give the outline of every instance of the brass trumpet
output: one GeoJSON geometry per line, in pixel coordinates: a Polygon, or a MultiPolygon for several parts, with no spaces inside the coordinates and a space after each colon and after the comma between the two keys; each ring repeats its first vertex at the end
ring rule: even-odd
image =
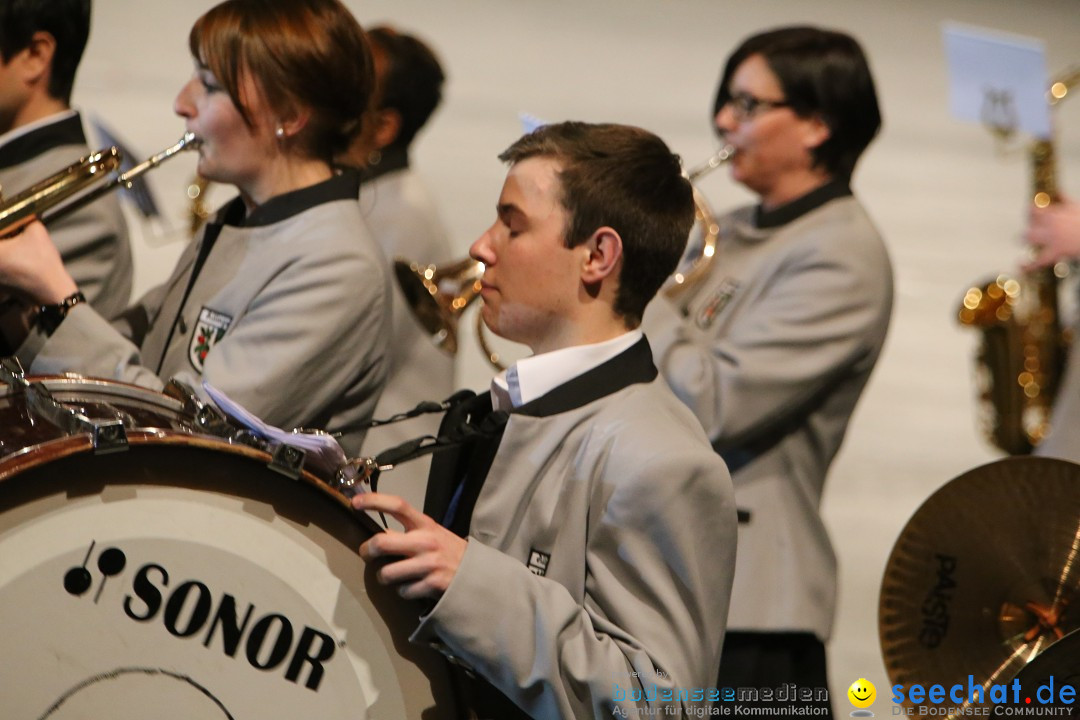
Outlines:
{"type": "Polygon", "coordinates": [[[178,142],[123,173],[112,175],[119,167],[123,156],[117,148],[113,147],[93,153],[27,189],[9,200],[0,202],[0,238],[12,236],[36,218],[47,224],[97,199],[106,193],[122,185],[129,187],[136,178],[183,150],[197,147],[199,142],[193,132],[187,132],[178,142]],[[60,204],[97,184],[97,186],[66,204],[60,204]]]}
{"type": "MultiPolygon", "coordinates": [[[[395,260],[395,271],[398,283],[414,316],[431,336],[436,345],[449,354],[456,355],[458,348],[457,332],[460,316],[479,295],[484,267],[484,263],[468,258],[440,267],[433,265],[422,266],[402,259],[395,260]]],[[[477,341],[489,364],[499,372],[506,369],[498,352],[492,348],[485,336],[485,330],[482,315],[476,316],[476,329],[477,341]]]]}
{"type": "Polygon", "coordinates": [[[469,257],[440,268],[435,265],[420,266],[416,263],[401,259],[396,260],[394,264],[396,278],[410,308],[419,322],[431,336],[436,345],[451,355],[455,355],[458,348],[457,329],[460,316],[470,303],[479,296],[484,264],[469,257]]]}
{"type": "Polygon", "coordinates": [[[207,191],[212,182],[197,173],[186,189],[186,194],[189,200],[189,235],[193,238],[213,213],[206,202],[207,191]]]}

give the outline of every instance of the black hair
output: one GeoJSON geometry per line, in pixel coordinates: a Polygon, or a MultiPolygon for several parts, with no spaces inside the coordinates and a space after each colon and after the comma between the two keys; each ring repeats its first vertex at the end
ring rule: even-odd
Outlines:
{"type": "Polygon", "coordinates": [[[56,45],[52,61],[48,91],[51,96],[68,104],[70,100],[76,72],[88,40],[90,24],[91,0],[1,0],[0,5],[0,55],[6,63],[30,45],[34,33],[44,31],[53,36],[56,45]]]}
{"type": "Polygon", "coordinates": [[[378,109],[394,109],[400,114],[401,122],[398,134],[389,147],[407,149],[420,129],[424,126],[441,101],[445,74],[435,53],[421,40],[411,35],[400,32],[389,26],[378,26],[368,30],[367,35],[374,51],[383,53],[386,61],[386,68],[379,79],[375,104],[378,109]]]}
{"type": "Polygon", "coordinates": [[[863,50],[857,41],[846,33],[807,26],[780,28],[754,35],[744,41],[727,60],[718,88],[714,106],[713,119],[730,99],[730,81],[738,66],[750,56],[760,55],[778,79],[787,102],[795,113],[803,117],[819,116],[830,130],[830,136],[812,152],[815,164],[822,166],[834,177],[849,179],[860,156],[880,129],[882,121],[873,79],[863,50]]]}

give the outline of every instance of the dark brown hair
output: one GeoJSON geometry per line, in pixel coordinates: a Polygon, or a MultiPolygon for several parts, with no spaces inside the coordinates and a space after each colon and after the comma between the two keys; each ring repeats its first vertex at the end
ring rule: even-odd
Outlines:
{"type": "Polygon", "coordinates": [[[50,33],[56,42],[50,73],[48,94],[69,104],[76,72],[88,40],[91,11],[91,0],[1,0],[0,5],[0,54],[6,64],[15,55],[28,47],[35,32],[42,31],[50,33]]]}
{"type": "Polygon", "coordinates": [[[381,52],[386,60],[386,67],[379,84],[376,101],[377,109],[392,109],[397,111],[401,118],[400,130],[390,147],[406,150],[441,102],[445,74],[436,55],[429,46],[415,36],[400,32],[389,26],[377,26],[368,30],[369,41],[376,52],[381,52]]]}
{"type": "Polygon", "coordinates": [[[678,264],[685,247],[695,214],[691,185],[683,175],[680,160],[659,137],[642,129],[626,125],[567,122],[543,126],[520,138],[498,157],[505,162],[514,163],[532,157],[551,157],[560,163],[561,202],[568,212],[569,224],[565,240],[568,248],[581,244],[601,227],[612,227],[622,239],[623,259],[614,311],[623,317],[628,327],[637,327],[646,306],[678,264]]]}
{"type": "Polygon", "coordinates": [[[294,139],[303,154],[328,161],[346,148],[357,133],[374,85],[371,56],[366,37],[353,15],[337,0],[225,0],[198,19],[189,34],[189,46],[193,56],[215,74],[248,124],[253,125],[248,109],[242,103],[240,88],[243,75],[248,72],[274,112],[285,114],[297,105],[310,111],[308,123],[294,139]]]}

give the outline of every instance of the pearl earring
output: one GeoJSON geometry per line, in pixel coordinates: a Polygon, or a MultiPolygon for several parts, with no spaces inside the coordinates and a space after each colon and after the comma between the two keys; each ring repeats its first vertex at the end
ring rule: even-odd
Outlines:
{"type": "Polygon", "coordinates": [[[285,136],[285,131],[283,126],[278,125],[275,131],[275,134],[278,139],[283,139],[285,136]]]}

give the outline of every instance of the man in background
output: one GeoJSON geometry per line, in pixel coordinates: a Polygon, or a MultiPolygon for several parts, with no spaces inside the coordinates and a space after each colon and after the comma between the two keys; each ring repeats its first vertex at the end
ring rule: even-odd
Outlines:
{"type": "MultiPolygon", "coordinates": [[[[69,107],[74,80],[89,34],[91,0],[6,0],[0,4],[0,186],[7,199],[90,154],[79,113],[69,107]]],[[[49,230],[66,267],[89,302],[107,319],[127,308],[131,292],[132,264],[126,227],[116,195],[108,195],[50,224],[49,230]]]]}
{"type": "MultiPolygon", "coordinates": [[[[363,169],[360,202],[366,224],[392,264],[399,258],[422,266],[443,264],[451,258],[449,239],[429,189],[410,164],[410,147],[441,101],[445,75],[436,54],[422,40],[385,25],[367,29],[374,59],[376,90],[364,130],[342,163],[363,169]]],[[[441,401],[454,390],[454,355],[436,346],[435,339],[418,323],[399,285],[395,284],[389,378],[374,415],[380,420],[411,409],[422,401],[441,401]]],[[[362,453],[372,456],[413,438],[437,432],[439,418],[429,415],[369,430],[362,453]]],[[[430,459],[425,456],[399,465],[385,477],[386,487],[418,505],[423,499],[430,459]]]]}

